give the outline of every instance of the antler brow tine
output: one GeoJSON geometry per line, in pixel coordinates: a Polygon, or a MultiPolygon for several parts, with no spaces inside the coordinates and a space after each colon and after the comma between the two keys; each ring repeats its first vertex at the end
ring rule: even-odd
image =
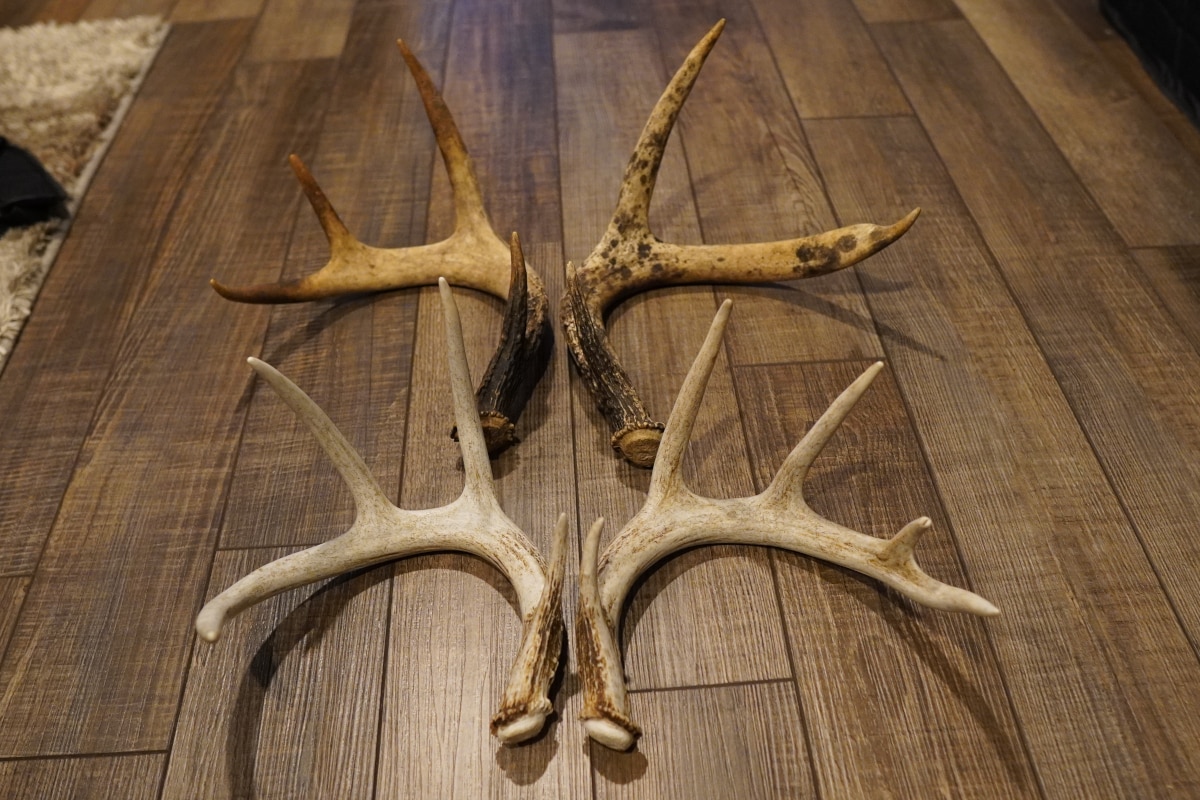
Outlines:
{"type": "Polygon", "coordinates": [[[892,225],[857,224],[822,233],[783,241],[748,244],[683,246],[659,241],[649,229],[648,212],[665,147],[678,115],[725,23],[722,19],[692,49],[653,109],[627,165],[614,214],[600,242],[578,269],[568,265],[567,287],[560,314],[569,350],[579,373],[613,432],[611,444],[628,462],[645,467],[653,465],[663,426],[652,419],[608,340],[604,325],[605,314],[612,306],[634,294],[665,286],[696,283],[758,283],[812,277],[852,266],[892,243],[909,229],[919,214],[919,208],[892,225]]]}
{"type": "Polygon", "coordinates": [[[704,344],[687,375],[666,426],[645,505],[597,558],[601,520],[594,525],[585,543],[581,565],[577,630],[580,670],[585,692],[585,707],[581,717],[589,735],[603,745],[621,750],[630,748],[641,732],[631,716],[622,672],[618,633],[623,605],[636,579],[654,564],[682,550],[701,545],[732,544],[773,546],[819,558],[871,576],[916,602],[934,608],[986,616],[1000,613],[993,604],[969,591],[945,584],[923,572],[912,555],[916,542],[932,525],[926,516],[908,523],[892,539],[881,539],[846,528],[815,513],[804,500],[802,483],[812,462],[883,366],[877,362],[838,397],[792,452],[769,487],[757,496],[717,500],[696,495],[684,484],[681,467],[682,457],[716,357],[731,302],[726,300],[716,316],[704,344]]]}

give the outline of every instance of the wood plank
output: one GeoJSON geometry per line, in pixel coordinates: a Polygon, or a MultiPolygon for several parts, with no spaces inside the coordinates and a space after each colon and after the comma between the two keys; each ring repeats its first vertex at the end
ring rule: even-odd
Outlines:
{"type": "Polygon", "coordinates": [[[54,22],[65,23],[76,22],[91,0],[0,0],[0,25],[16,28],[39,22],[54,22]]]}
{"type": "Polygon", "coordinates": [[[77,800],[104,800],[115,797],[151,800],[157,797],[166,755],[154,753],[137,755],[63,759],[30,759],[15,761],[0,761],[0,792],[6,797],[18,798],[49,797],[77,800]]]}
{"type": "Polygon", "coordinates": [[[6,365],[0,385],[0,416],[6,423],[0,431],[0,508],[0,575],[31,575],[59,506],[116,353],[116,345],[127,326],[197,148],[201,145],[203,132],[245,43],[250,28],[243,22],[177,27],[161,52],[92,185],[38,299],[37,314],[30,318],[6,365]],[[175,100],[175,92],[190,99],[185,105],[175,100]],[[143,143],[152,139],[158,144],[148,150],[143,143]]]}
{"type": "Polygon", "coordinates": [[[911,113],[908,103],[880,55],[867,27],[850,0],[831,0],[819,3],[782,3],[771,0],[752,0],[773,55],[801,118],[865,116],[911,113]]]}
{"type": "MultiPolygon", "coordinates": [[[[1015,300],[980,233],[920,124],[911,119],[827,122],[808,126],[809,136],[838,212],[847,215],[893,213],[916,202],[926,210],[912,233],[911,247],[886,250],[873,270],[861,273],[874,317],[925,347],[918,348],[884,335],[889,360],[913,418],[974,589],[1003,610],[986,624],[1041,788],[1047,797],[1144,795],[1154,785],[1161,796],[1196,790],[1197,773],[1188,742],[1196,742],[1200,680],[1195,654],[1138,539],[1026,320],[1029,306],[1015,300]],[[1170,776],[1171,788],[1161,785],[1155,776],[1170,776]]],[[[939,70],[939,85],[962,64],[939,70]]],[[[1043,270],[1056,259],[1044,254],[1036,263],[1043,270]]]]}
{"type": "Polygon", "coordinates": [[[30,578],[0,578],[0,658],[2,658],[28,590],[30,578]]]}
{"type": "MultiPolygon", "coordinates": [[[[988,624],[980,619],[921,608],[860,574],[777,549],[774,556],[809,745],[823,795],[850,797],[1032,797],[1040,795],[991,645],[988,624]]],[[[886,371],[873,385],[814,466],[805,485],[805,499],[822,516],[869,535],[889,537],[915,517],[930,516],[934,530],[923,539],[916,558],[928,573],[954,586],[971,587],[894,379],[886,371]]],[[[741,368],[735,372],[759,489],[765,489],[786,456],[832,400],[866,368],[870,362],[832,363],[741,368]]]]}
{"type": "MultiPolygon", "coordinates": [[[[409,559],[396,565],[383,707],[378,797],[400,797],[413,792],[430,797],[518,796],[579,797],[589,793],[584,731],[575,719],[582,699],[577,691],[564,691],[569,667],[565,658],[555,702],[558,717],[536,741],[518,748],[504,748],[489,734],[489,721],[497,707],[521,634],[514,592],[497,570],[472,556],[446,555],[409,559]]],[[[555,305],[563,284],[550,11],[546,3],[511,5],[482,3],[457,5],[445,50],[416,51],[442,89],[473,158],[489,215],[500,234],[519,230],[528,263],[542,276],[555,305]]],[[[566,406],[568,374],[561,343],[516,430],[523,441],[493,463],[501,505],[543,554],[548,556],[554,522],[561,511],[575,518],[570,418],[553,410],[566,406]]],[[[403,508],[440,506],[458,497],[462,487],[459,447],[447,436],[453,421],[449,405],[443,317],[436,289],[420,291],[401,500],[403,508]]],[[[502,310],[500,301],[465,290],[457,291],[472,374],[479,377],[496,344],[502,310]]],[[[428,216],[428,241],[449,235],[453,221],[448,181],[440,166],[435,169],[428,216]]],[[[573,587],[578,550],[572,545],[565,587],[573,587]]],[[[573,589],[566,589],[567,619],[572,619],[573,589]]]]}
{"type": "Polygon", "coordinates": [[[1114,38],[1097,43],[1098,47],[1123,79],[1133,86],[1194,159],[1200,161],[1200,129],[1166,96],[1158,85],[1147,73],[1137,56],[1123,39],[1114,38]]]}
{"type": "Polygon", "coordinates": [[[1173,319],[1194,347],[1200,350],[1200,317],[1197,313],[1197,308],[1200,303],[1200,247],[1137,249],[1134,255],[1147,279],[1162,303],[1169,311],[1173,319]]]}
{"type": "Polygon", "coordinates": [[[922,21],[960,18],[960,13],[952,0],[853,0],[855,6],[864,21],[868,23],[922,21]]]}
{"type": "Polygon", "coordinates": [[[1068,16],[1077,28],[1090,38],[1097,41],[1110,40],[1115,41],[1118,37],[1100,11],[1098,0],[1055,0],[1055,4],[1068,16]]]}
{"type": "Polygon", "coordinates": [[[343,50],[355,4],[354,0],[267,0],[262,12],[253,38],[247,50],[247,59],[257,62],[282,61],[309,59],[337,58],[343,50]]]}
{"type": "MultiPolygon", "coordinates": [[[[629,603],[623,635],[627,678],[634,687],[666,687],[785,677],[790,676],[766,553],[752,549],[707,548],[681,555],[648,574],[629,603]]],[[[555,58],[558,75],[565,241],[568,257],[583,260],[610,219],[623,168],[648,111],[664,87],[653,34],[645,30],[555,35],[555,58]],[[612,54],[601,62],[586,55],[598,51],[612,54]]],[[[664,420],[716,310],[711,288],[685,287],[647,292],[624,303],[611,314],[608,325],[611,340],[652,413],[664,420]]],[[[649,474],[618,460],[609,447],[610,432],[581,384],[576,383],[573,394],[580,527],[603,515],[608,521],[601,546],[611,540],[644,501],[649,474]]],[[[717,497],[744,496],[752,491],[730,372],[723,358],[716,366],[685,464],[685,474],[695,491],[717,497]]],[[[671,241],[699,240],[698,224],[678,143],[666,151],[652,210],[652,227],[660,238],[671,241]]]]}
{"type": "Polygon", "coordinates": [[[786,681],[660,692],[641,692],[631,695],[632,710],[646,730],[635,751],[620,754],[591,744],[592,760],[597,774],[596,798],[650,798],[679,797],[702,798],[767,797],[807,798],[819,796],[805,754],[802,722],[793,686],[786,681]]]}
{"type": "MultiPolygon", "coordinates": [[[[753,12],[742,3],[659,3],[655,13],[663,65],[663,85],[708,28],[707,20],[729,15],[729,22],[680,118],[678,134],[683,145],[705,243],[757,242],[784,239],[837,228],[801,127],[753,12]]],[[[734,298],[740,316],[756,320],[754,325],[732,326],[725,339],[730,359],[734,364],[773,363],[797,360],[877,357],[882,351],[852,271],[818,278],[756,287],[720,287],[719,295],[734,298]]]]}
{"type": "Polygon", "coordinates": [[[1200,557],[1200,543],[1194,535],[1194,520],[1200,516],[1200,495],[1191,490],[1200,479],[1200,357],[1146,286],[1137,267],[1061,155],[1005,81],[976,38],[958,23],[936,23],[877,31],[877,36],[933,137],[934,144],[978,224],[1027,320],[1137,531],[1194,648],[1200,646],[1200,605],[1196,571],[1184,567],[1200,557]],[[984,113],[963,118],[960,110],[973,103],[984,113]]]}
{"type": "MultiPolygon", "coordinates": [[[[404,32],[421,56],[438,65],[443,60],[449,24],[448,7],[419,12],[406,7],[364,6],[356,11],[350,30],[351,47],[340,61],[318,145],[304,157],[346,223],[362,241],[387,247],[424,244],[428,195],[437,150],[418,96],[395,44],[396,32],[404,32]]],[[[412,346],[417,316],[417,292],[406,292],[274,307],[262,355],[313,396],[360,452],[389,496],[397,497],[403,460],[412,346]]],[[[302,423],[281,409],[272,392],[262,386],[251,401],[220,540],[224,548],[319,543],[350,527],[355,510],[343,482],[302,423]]],[[[283,276],[289,280],[316,270],[329,258],[328,244],[307,206],[301,209],[283,276]]],[[[238,265],[221,265],[221,280],[251,281],[253,275],[232,272],[238,265]]],[[[276,168],[285,176],[291,172],[281,163],[276,168]]]]}
{"type": "Polygon", "coordinates": [[[169,17],[172,9],[177,0],[91,0],[82,16],[83,20],[94,20],[112,18],[125,18],[144,15],[153,15],[165,17],[169,17]]]}
{"type": "Polygon", "coordinates": [[[1200,164],[1156,118],[1138,92],[1120,77],[1090,39],[1067,20],[1056,6],[1035,0],[957,0],[965,16],[989,48],[1115,228],[1131,247],[1200,244],[1200,164]]]}
{"type": "Polygon", "coordinates": [[[118,347],[113,369],[0,671],[0,752],[13,756],[162,748],[168,743],[179,701],[183,667],[191,648],[191,621],[204,591],[231,465],[244,414],[238,411],[250,380],[236,362],[262,340],[267,316],[219,301],[198,277],[212,264],[242,259],[262,265],[289,234],[298,204],[288,177],[272,166],[291,148],[311,146],[332,70],[329,61],[251,67],[239,71],[221,107],[203,133],[204,147],[195,159],[133,319],[118,347]]]}
{"type": "Polygon", "coordinates": [[[174,22],[196,22],[255,17],[262,11],[265,0],[177,0],[171,13],[170,20],[174,22]]]}
{"type": "MultiPolygon", "coordinates": [[[[372,795],[377,747],[379,701],[386,637],[390,569],[381,568],[357,572],[273,598],[248,610],[232,621],[217,644],[196,641],[162,798],[280,797],[333,798],[368,797],[372,795]]],[[[257,549],[217,553],[209,589],[209,598],[255,568],[293,550],[257,549]]]]}

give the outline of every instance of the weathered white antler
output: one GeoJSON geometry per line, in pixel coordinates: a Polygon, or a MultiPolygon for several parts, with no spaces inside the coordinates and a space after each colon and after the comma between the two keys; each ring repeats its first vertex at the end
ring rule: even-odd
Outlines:
{"type": "Polygon", "coordinates": [[[505,744],[519,743],[537,734],[553,707],[547,693],[558,664],[562,638],[561,591],[565,568],[567,525],[565,514],[558,517],[549,568],[523,533],[503,512],[496,496],[482,431],[474,406],[458,310],[445,279],[440,279],[450,366],[453,402],[466,477],[461,497],[441,509],[401,510],[389,501],[361,457],[318,406],[292,382],[268,364],[251,357],[250,364],[307,425],[350,488],[358,512],[351,528],[331,541],[271,562],[235,583],[204,606],[196,620],[196,630],[205,641],[216,641],[227,618],[272,595],[359,568],[424,552],[457,551],[477,555],[492,564],[510,580],[516,592],[523,623],[522,643],[497,713],[492,721],[492,732],[505,744]]]}
{"type": "Polygon", "coordinates": [[[711,370],[716,359],[731,304],[727,299],[717,314],[705,342],[688,373],[665,428],[645,504],[597,560],[602,519],[593,524],[584,544],[580,574],[580,599],[576,622],[578,657],[585,690],[585,706],[581,717],[590,736],[607,747],[623,750],[631,746],[641,731],[630,717],[617,637],[623,604],[635,579],[649,567],[683,549],[710,544],[747,544],[773,546],[824,559],[875,578],[918,603],[940,609],[989,616],[1000,613],[994,605],[971,592],[944,584],[921,571],[913,556],[914,545],[932,525],[927,517],[916,518],[888,541],[865,535],[821,517],[806,504],[801,486],[812,463],[883,366],[880,362],[869,368],[841,394],[791,452],[768,488],[753,498],[713,499],[697,496],[684,484],[680,466],[711,370]]]}
{"type": "Polygon", "coordinates": [[[756,283],[812,277],[848,267],[883,249],[906,232],[917,218],[919,208],[891,226],[858,224],[807,237],[769,243],[683,246],[659,241],[649,229],[648,212],[662,157],[674,124],[704,62],[723,29],[721,19],[693,49],[656,104],[627,165],[616,208],[606,233],[580,268],[567,267],[567,287],[562,304],[561,317],[569,349],[581,376],[613,432],[611,444],[631,463],[648,468],[654,461],[663,426],[650,417],[610,344],[604,327],[604,315],[611,306],[636,293],[663,286],[694,283],[756,283]]]}
{"type": "Polygon", "coordinates": [[[351,233],[301,159],[293,153],[288,159],[329,241],[331,256],[326,265],[316,272],[291,282],[235,287],[211,280],[212,287],[226,299],[250,303],[281,303],[310,301],[353,293],[372,292],[433,284],[442,275],[454,285],[469,287],[508,301],[504,327],[518,332],[506,351],[498,349],[477,392],[477,401],[490,454],[495,455],[517,442],[513,427],[545,369],[552,348],[553,334],[545,288],[536,273],[526,264],[517,244],[509,246],[495,234],[487,215],[474,166],[448,107],[427,72],[402,40],[397,43],[414,78],[445,164],[454,198],[455,229],[447,239],[432,244],[403,248],[377,248],[362,243],[351,233]]]}

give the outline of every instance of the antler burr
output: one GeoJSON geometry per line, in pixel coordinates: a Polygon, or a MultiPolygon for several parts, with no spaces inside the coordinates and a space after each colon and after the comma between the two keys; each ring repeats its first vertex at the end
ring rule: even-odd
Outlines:
{"type": "Polygon", "coordinates": [[[656,104],[626,167],[616,208],[605,234],[581,267],[567,266],[567,286],[560,313],[569,349],[579,373],[613,432],[611,445],[633,464],[647,468],[654,462],[663,426],[649,415],[608,340],[603,323],[607,309],[636,293],[665,286],[695,283],[758,283],[818,276],[853,265],[889,245],[909,229],[919,213],[919,208],[891,226],[858,224],[810,236],[768,243],[684,246],[659,241],[649,229],[648,212],[661,160],[673,126],[706,58],[724,27],[721,19],[692,50],[656,104]]]}
{"type": "Polygon", "coordinates": [[[504,330],[511,331],[507,348],[497,349],[476,395],[490,455],[494,456],[518,442],[514,426],[547,365],[554,340],[548,301],[540,277],[526,264],[515,238],[510,248],[494,231],[487,215],[474,166],[448,107],[427,72],[402,40],[397,44],[414,78],[445,164],[454,198],[455,229],[447,239],[432,244],[403,248],[379,248],[363,244],[350,232],[302,160],[293,153],[288,160],[330,244],[330,257],[324,268],[292,282],[229,287],[212,278],[211,285],[224,298],[245,303],[290,303],[433,284],[442,275],[453,284],[475,289],[507,301],[504,330]]]}
{"type": "Polygon", "coordinates": [[[874,538],[821,517],[805,503],[802,486],[810,466],[884,365],[873,364],[838,397],[790,453],[769,487],[754,497],[715,500],[694,494],[684,483],[680,465],[717,354],[732,302],[727,299],[717,314],[701,350],[688,373],[665,428],[645,504],[597,559],[603,519],[592,525],[583,548],[579,584],[580,598],[576,621],[580,669],[585,689],[585,708],[581,715],[589,735],[601,744],[617,750],[627,750],[641,733],[629,712],[617,635],[624,601],[635,580],[650,566],[684,549],[709,544],[744,544],[773,546],[830,561],[879,580],[914,601],[934,608],[990,616],[1000,613],[994,605],[974,593],[939,582],[921,570],[913,556],[914,546],[932,524],[926,516],[910,522],[889,540],[874,538]]]}
{"type": "Polygon", "coordinates": [[[458,310],[445,278],[439,279],[447,335],[453,400],[465,473],[463,493],[446,507],[405,511],[391,504],[364,461],[326,415],[302,390],[271,366],[253,357],[248,361],[308,427],[349,486],[356,508],[356,520],[346,532],[327,542],[273,561],[235,583],[204,606],[194,624],[201,639],[216,641],[226,620],[248,607],[278,593],[359,568],[426,552],[455,551],[473,554],[491,563],[507,577],[516,592],[523,624],[522,642],[498,711],[491,723],[492,732],[505,744],[516,744],[538,734],[553,707],[547,693],[558,664],[562,638],[561,591],[565,569],[567,522],[562,514],[556,524],[550,562],[547,567],[530,541],[503,512],[496,496],[481,424],[475,412],[458,310]]]}

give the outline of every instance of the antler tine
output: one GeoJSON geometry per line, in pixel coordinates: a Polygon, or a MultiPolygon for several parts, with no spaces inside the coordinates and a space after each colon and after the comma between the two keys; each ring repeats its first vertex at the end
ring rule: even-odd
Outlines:
{"type": "Polygon", "coordinates": [[[448,173],[455,205],[455,229],[473,228],[483,235],[494,235],[486,211],[474,166],[454,119],[440,92],[423,66],[402,39],[397,39],[397,45],[413,77],[448,173]]]}
{"type": "Polygon", "coordinates": [[[604,328],[604,315],[611,306],[636,293],[664,286],[695,283],[758,283],[811,277],[846,268],[876,253],[903,235],[918,217],[919,208],[892,225],[857,224],[814,235],[782,241],[742,244],[683,246],[659,241],[648,228],[648,209],[667,139],[703,64],[725,25],[722,19],[694,47],[654,107],[626,169],[614,215],[602,239],[581,266],[568,276],[561,316],[574,362],[613,431],[612,446],[634,465],[649,467],[653,462],[663,426],[651,418],[608,341],[604,328]]]}
{"type": "Polygon", "coordinates": [[[567,544],[567,519],[561,514],[555,529],[551,562],[548,568],[530,541],[502,511],[495,493],[481,423],[475,412],[458,309],[445,278],[438,281],[444,310],[450,378],[465,472],[464,489],[458,500],[440,508],[409,511],[399,509],[386,498],[361,457],[313,401],[281,373],[255,358],[249,362],[312,431],[351,489],[356,505],[356,520],[346,532],[328,542],[276,560],[247,575],[207,603],[196,618],[196,630],[205,641],[216,641],[226,620],[255,603],[286,590],[352,570],[424,552],[455,551],[478,555],[501,571],[513,585],[521,611],[523,638],[491,730],[504,744],[515,744],[537,735],[553,706],[547,694],[559,661],[562,634],[561,599],[567,544]]]}
{"type": "Polygon", "coordinates": [[[359,516],[392,505],[361,456],[319,406],[293,382],[269,364],[251,356],[247,361],[304,424],[310,431],[322,449],[330,459],[350,490],[359,516]]]}
{"type": "Polygon", "coordinates": [[[651,566],[683,550],[702,545],[731,544],[772,546],[819,558],[873,577],[914,601],[933,608],[990,616],[1000,613],[994,605],[971,592],[939,582],[919,568],[912,553],[917,542],[932,524],[926,516],[916,519],[887,541],[852,530],[822,517],[802,502],[778,503],[779,498],[802,499],[800,483],[814,459],[882,367],[875,363],[841,395],[790,455],[767,491],[757,496],[728,499],[702,498],[666,476],[677,474],[679,458],[717,350],[729,306],[727,301],[719,312],[702,349],[689,372],[664,435],[662,449],[654,469],[651,492],[643,506],[596,560],[600,525],[594,526],[585,544],[580,574],[580,599],[577,621],[581,674],[585,688],[585,709],[581,717],[590,736],[605,746],[622,750],[631,746],[641,732],[630,716],[617,637],[624,603],[637,578],[651,566]]]}
{"type": "Polygon", "coordinates": [[[493,231],[484,204],[475,169],[448,107],[426,70],[403,41],[397,44],[416,84],[449,176],[454,199],[455,229],[448,238],[432,244],[390,249],[366,246],[351,233],[301,158],[293,154],[288,160],[330,244],[330,259],[321,269],[295,281],[232,287],[211,279],[214,290],[227,299],[251,303],[277,303],[311,301],[353,293],[373,292],[432,284],[444,275],[450,283],[479,290],[507,301],[504,339],[493,357],[477,394],[477,406],[485,424],[485,441],[493,457],[518,442],[514,427],[547,365],[552,350],[553,334],[545,288],[535,272],[526,264],[517,244],[514,252],[493,231]],[[522,270],[521,281],[513,280],[510,272],[522,270]]]}
{"type": "Polygon", "coordinates": [[[654,465],[647,502],[660,501],[684,487],[681,465],[710,376],[719,354],[724,332],[733,302],[726,298],[715,316],[701,348],[686,376],[668,420],[654,465]]]}
{"type": "Polygon", "coordinates": [[[770,485],[761,495],[765,502],[794,499],[803,502],[802,486],[812,464],[883,368],[883,362],[876,362],[865,370],[828,408],[789,454],[770,485]]]}
{"type": "Polygon", "coordinates": [[[476,411],[460,318],[456,302],[445,277],[438,279],[439,290],[444,314],[444,323],[450,369],[452,395],[459,442],[463,458],[464,474],[464,494],[471,493],[477,500],[488,498],[495,502],[492,473],[479,417],[476,411]]]}
{"type": "Polygon", "coordinates": [[[703,65],[725,26],[725,19],[720,19],[691,51],[680,68],[676,72],[654,107],[626,167],[615,210],[610,226],[610,233],[625,236],[649,232],[648,215],[657,176],[668,140],[684,103],[689,95],[703,65]]]}

